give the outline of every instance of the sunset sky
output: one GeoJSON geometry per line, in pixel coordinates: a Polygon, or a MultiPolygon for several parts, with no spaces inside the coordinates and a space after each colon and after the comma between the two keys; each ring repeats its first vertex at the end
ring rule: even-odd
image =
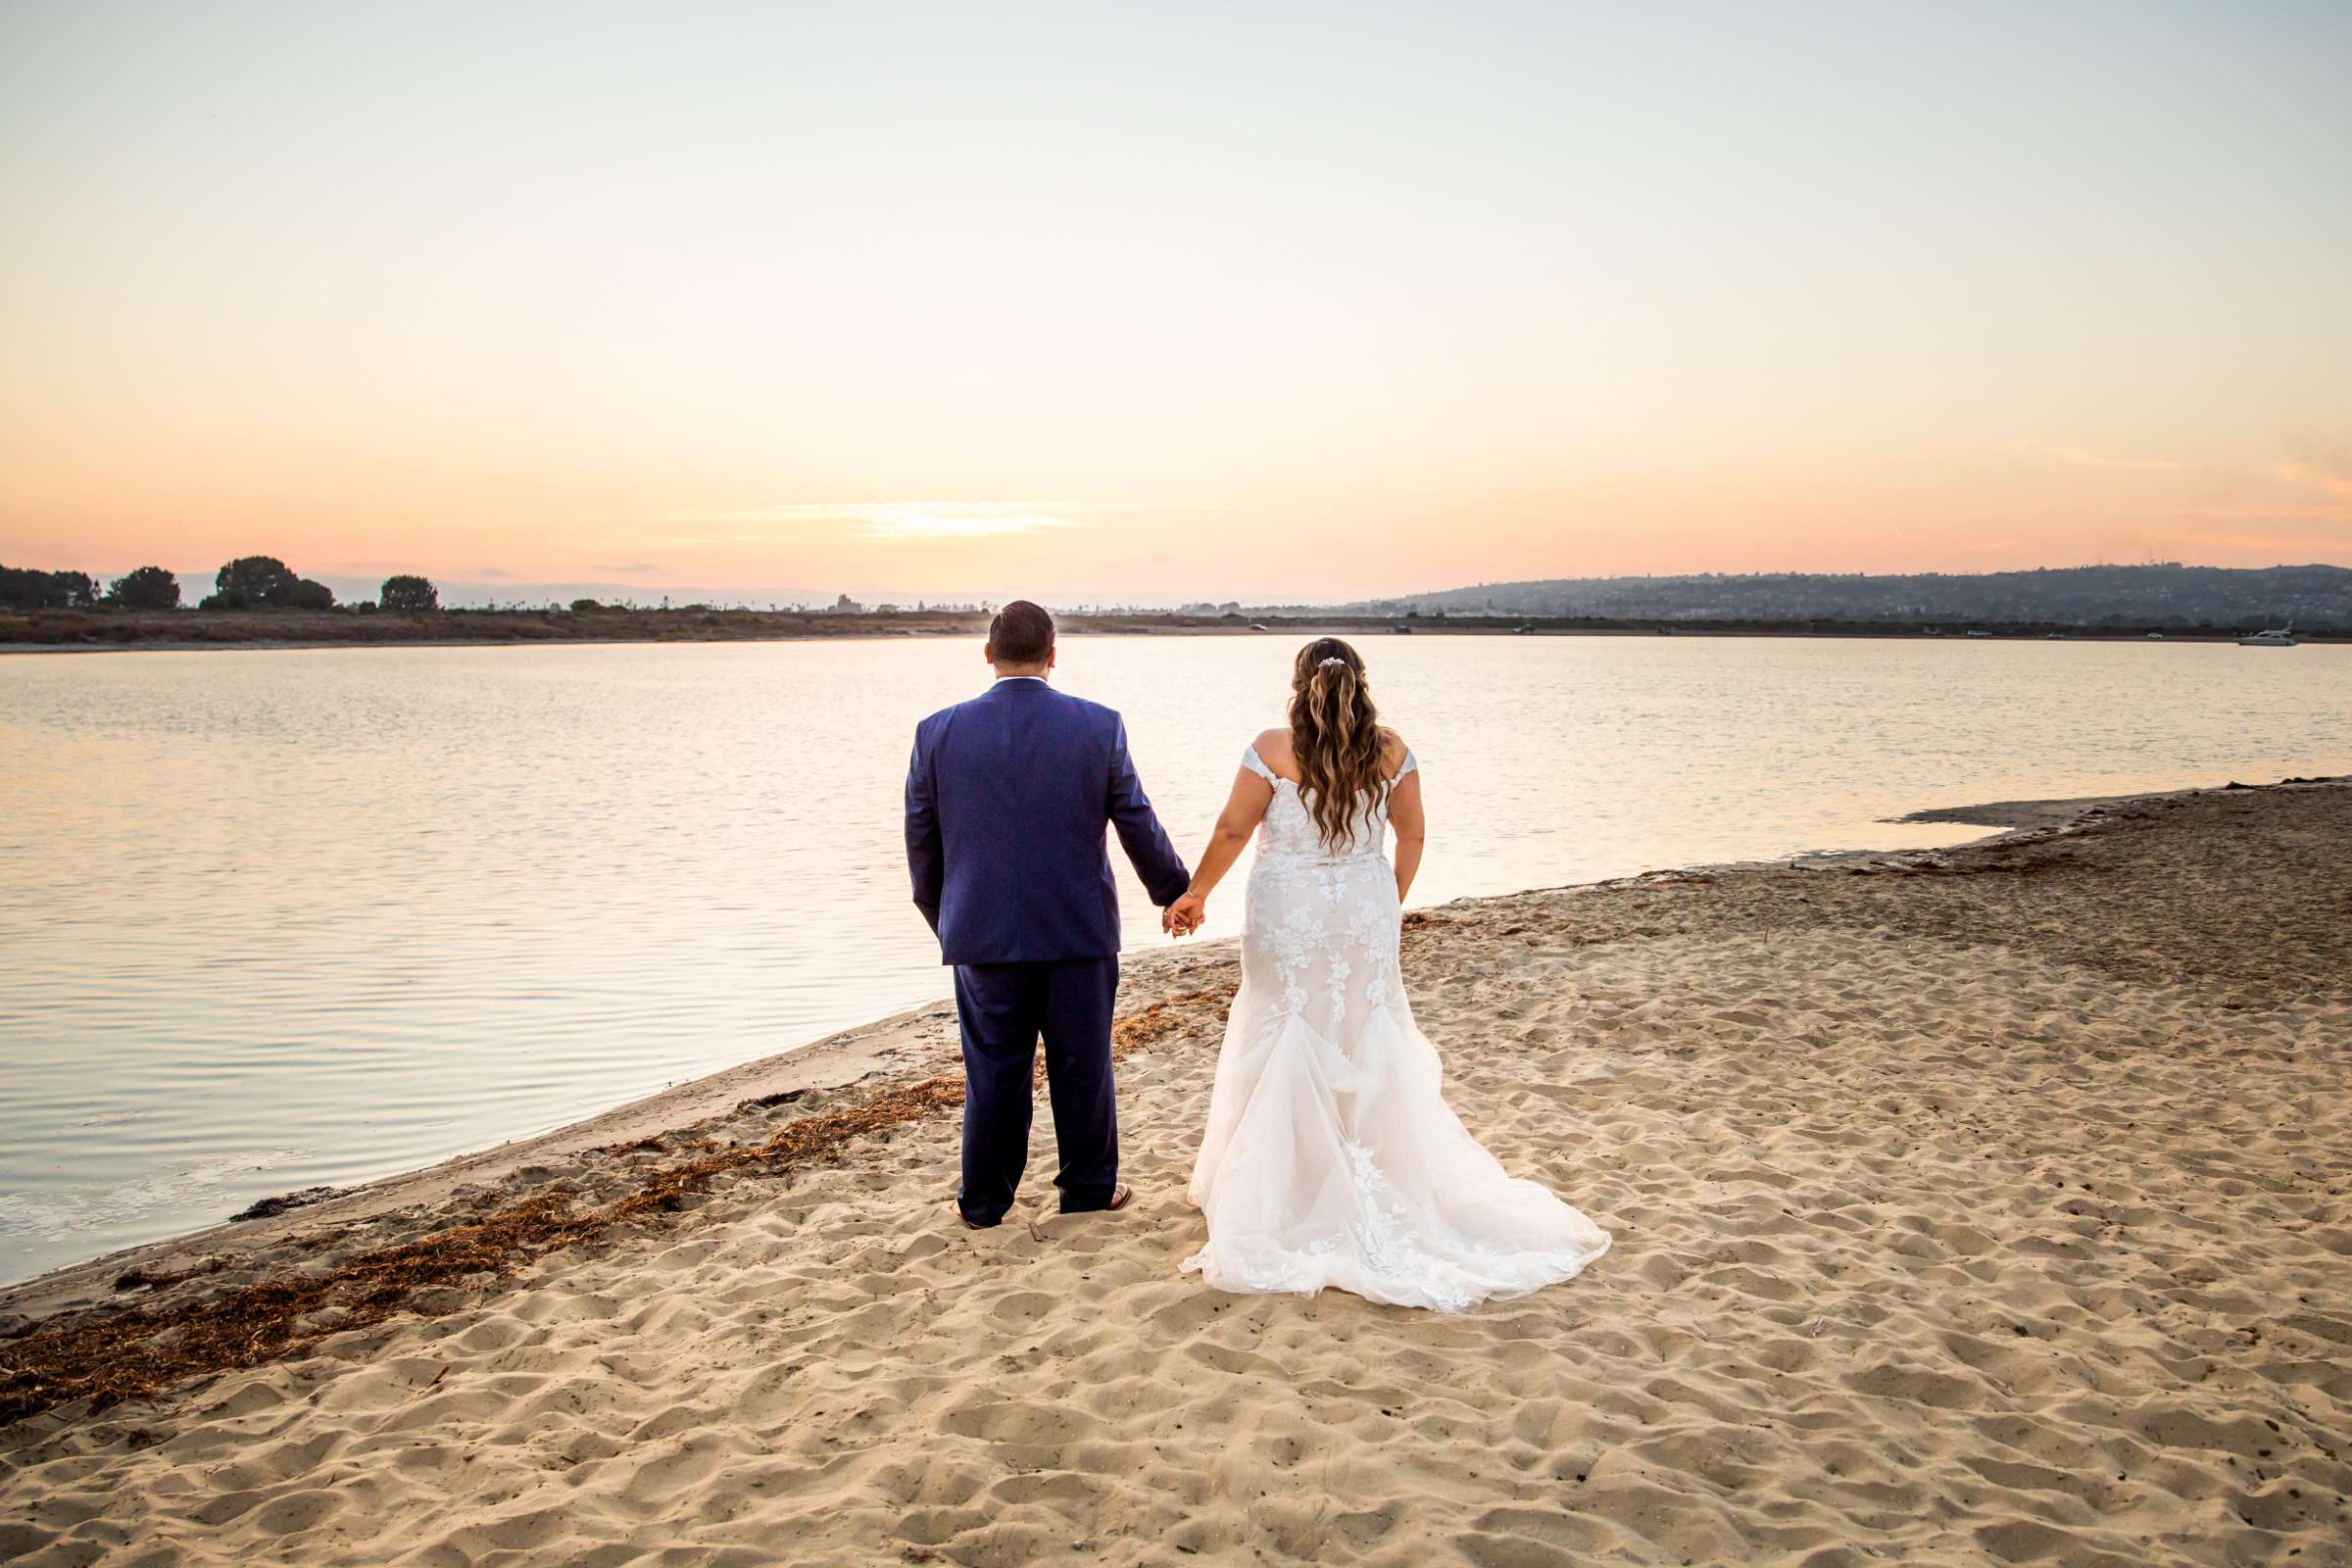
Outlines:
{"type": "Polygon", "coordinates": [[[0,32],[0,562],[115,573],[149,561],[204,575],[229,555],[266,551],[330,580],[413,568],[454,582],[1092,599],[1335,599],[1524,577],[1698,570],[1968,570],[2111,561],[2352,562],[2352,5],[1393,5],[42,4],[13,0],[0,32]]]}

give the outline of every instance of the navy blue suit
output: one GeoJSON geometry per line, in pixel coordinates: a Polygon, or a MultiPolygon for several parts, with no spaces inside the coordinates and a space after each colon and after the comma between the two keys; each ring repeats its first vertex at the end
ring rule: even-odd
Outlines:
{"type": "Polygon", "coordinates": [[[1054,691],[1042,679],[1003,679],[982,696],[932,714],[918,725],[906,789],[906,835],[914,901],[941,939],[943,962],[954,965],[967,1081],[960,1208],[974,1222],[994,1225],[1011,1205],[1026,1159],[1035,1051],[1042,1035],[1059,1157],[1057,1180],[1064,1211],[1102,1208],[1116,1188],[1117,1138],[1108,1040],[1120,944],[1116,890],[1106,849],[1106,828],[1113,828],[1153,903],[1164,907],[1185,892],[1190,876],[1153,813],[1128,754],[1123,723],[1115,710],[1054,691]]]}

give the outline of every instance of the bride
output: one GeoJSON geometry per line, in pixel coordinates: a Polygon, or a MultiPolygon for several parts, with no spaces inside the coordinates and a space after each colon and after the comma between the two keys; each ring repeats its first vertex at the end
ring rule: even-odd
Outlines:
{"type": "Polygon", "coordinates": [[[1424,824],[1418,764],[1399,736],[1378,724],[1361,659],[1346,641],[1323,637],[1298,655],[1287,727],[1264,731],[1249,749],[1189,891],[1168,912],[1179,934],[1199,926],[1208,897],[1261,823],[1264,835],[1247,886],[1241,983],[1231,1007],[1206,1126],[1187,1197],[1207,1218],[1208,1242],[1182,1265],[1226,1292],[1309,1294],[1331,1285],[1380,1302],[1455,1311],[1571,1278],[1609,1248],[1609,1234],[1539,1184],[1509,1176],[1444,1102],[1439,1054],[1416,1026],[1398,971],[1400,904],[1421,859],[1424,824]],[[1383,850],[1390,826],[1397,839],[1394,868],[1383,850]]]}

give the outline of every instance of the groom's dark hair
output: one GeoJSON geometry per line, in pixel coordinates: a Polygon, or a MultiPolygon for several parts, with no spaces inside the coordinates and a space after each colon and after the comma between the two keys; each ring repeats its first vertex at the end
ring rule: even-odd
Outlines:
{"type": "Polygon", "coordinates": [[[990,626],[988,642],[992,662],[1001,664],[1028,664],[1043,663],[1054,644],[1054,623],[1050,613],[1038,605],[1024,600],[1016,600],[1005,605],[994,617],[990,626]]]}

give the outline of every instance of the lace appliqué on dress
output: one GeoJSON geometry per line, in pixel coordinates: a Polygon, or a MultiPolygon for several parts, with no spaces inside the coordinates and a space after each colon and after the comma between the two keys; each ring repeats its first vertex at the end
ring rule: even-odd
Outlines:
{"type": "MultiPolygon", "coordinates": [[[[1250,747],[1242,764],[1273,786],[1247,890],[1242,982],[1232,1006],[1204,1136],[1189,1191],[1207,1218],[1208,1241],[1181,1265],[1224,1291],[1308,1293],[1334,1286],[1382,1301],[1454,1311],[1570,1278],[1608,1249],[1610,1237],[1584,1214],[1535,1183],[1511,1178],[1445,1104],[1438,1054],[1417,1027],[1400,978],[1398,900],[1386,849],[1387,802],[1361,801],[1350,839],[1335,854],[1320,839],[1297,784],[1274,775],[1250,747]]],[[[1397,778],[1418,768],[1409,750],[1397,778]]]]}

